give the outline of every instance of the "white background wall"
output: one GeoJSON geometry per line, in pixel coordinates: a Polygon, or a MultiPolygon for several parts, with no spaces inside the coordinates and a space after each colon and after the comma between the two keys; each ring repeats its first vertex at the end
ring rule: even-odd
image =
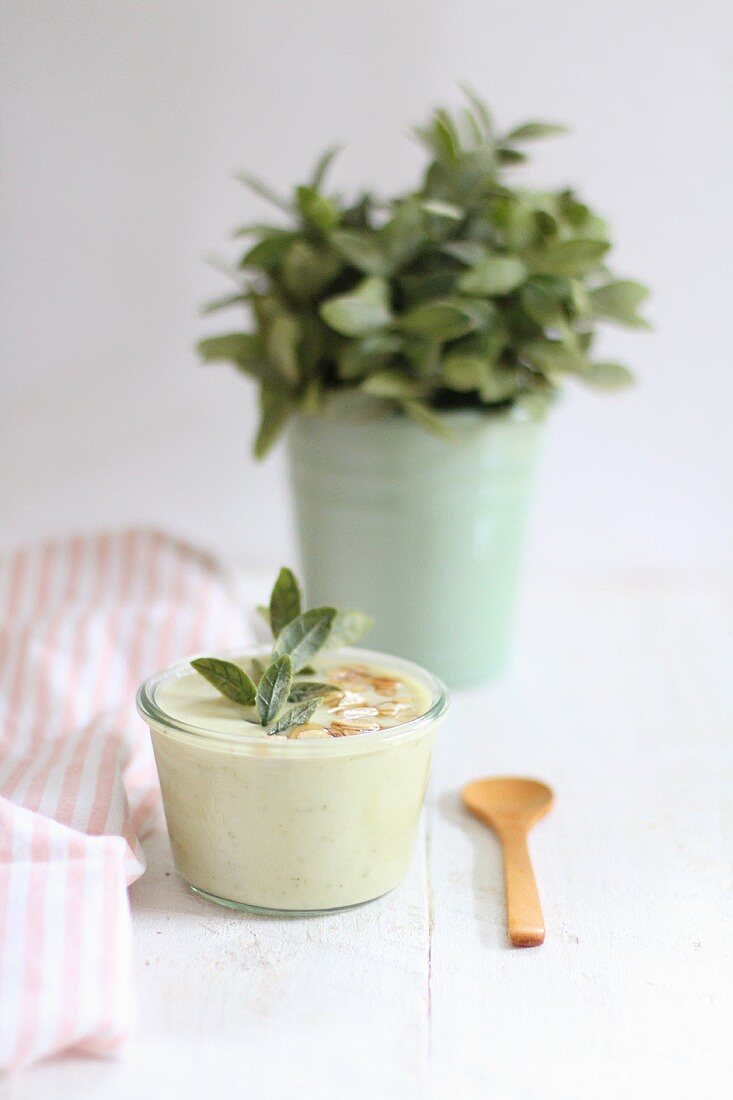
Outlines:
{"type": "Polygon", "coordinates": [[[227,251],[230,228],[268,211],[231,179],[244,166],[283,187],[300,180],[321,148],[335,140],[349,143],[333,176],[337,185],[403,189],[415,179],[420,155],[406,133],[435,103],[457,101],[456,82],[466,79],[485,95],[504,124],[538,116],[571,123],[574,136],[539,147],[532,178],[551,184],[572,182],[611,217],[617,238],[616,269],[653,286],[654,335],[609,334],[605,351],[634,363],[640,382],[634,391],[612,398],[576,391],[553,413],[538,494],[529,561],[537,570],[721,569],[732,557],[730,432],[733,410],[731,327],[731,10],[726,0],[512,0],[511,4],[473,0],[4,0],[0,4],[1,306],[0,548],[44,534],[149,520],[246,560],[273,563],[290,555],[282,456],[256,466],[248,455],[255,419],[253,390],[228,368],[200,368],[191,345],[213,327],[196,316],[201,301],[228,289],[202,258],[227,251]]]}

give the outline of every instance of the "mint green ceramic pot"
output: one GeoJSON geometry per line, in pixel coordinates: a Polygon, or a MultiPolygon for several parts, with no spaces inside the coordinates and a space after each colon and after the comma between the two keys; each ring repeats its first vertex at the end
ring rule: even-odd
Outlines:
{"type": "Polygon", "coordinates": [[[289,459],[306,596],[310,606],[325,604],[360,608],[375,619],[368,644],[424,665],[453,686],[484,682],[504,668],[510,636],[527,505],[541,430],[540,421],[466,412],[443,414],[455,438],[446,441],[401,416],[383,416],[367,420],[336,414],[294,419],[289,435],[289,459]]]}

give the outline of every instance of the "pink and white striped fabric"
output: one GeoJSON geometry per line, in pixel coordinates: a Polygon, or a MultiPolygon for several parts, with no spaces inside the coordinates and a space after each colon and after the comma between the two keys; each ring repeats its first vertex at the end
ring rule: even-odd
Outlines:
{"type": "Polygon", "coordinates": [[[150,739],[134,708],[134,693],[143,677],[188,653],[234,644],[242,638],[243,626],[236,598],[211,560],[157,531],[130,531],[46,544],[14,555],[0,569],[0,1070],[8,1072],[65,1049],[107,1056],[122,1046],[131,1022],[131,925],[126,888],[145,870],[140,838],[162,818],[150,739]]]}

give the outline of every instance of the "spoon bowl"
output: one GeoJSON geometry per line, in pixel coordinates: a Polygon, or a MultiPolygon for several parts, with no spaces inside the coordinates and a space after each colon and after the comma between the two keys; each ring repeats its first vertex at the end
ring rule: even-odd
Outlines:
{"type": "Polygon", "coordinates": [[[464,804],[476,816],[483,820],[498,832],[504,822],[514,823],[519,819],[527,821],[528,829],[550,810],[553,800],[553,792],[546,784],[530,778],[498,777],[474,781],[465,786],[462,793],[464,804]]]}

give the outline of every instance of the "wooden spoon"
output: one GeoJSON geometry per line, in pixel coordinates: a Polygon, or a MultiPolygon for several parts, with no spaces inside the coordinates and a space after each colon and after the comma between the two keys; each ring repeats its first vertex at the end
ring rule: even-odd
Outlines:
{"type": "Polygon", "coordinates": [[[551,809],[554,795],[549,787],[538,781],[525,778],[501,777],[474,781],[463,789],[462,798],[469,811],[490,827],[500,840],[503,850],[508,932],[511,944],[518,947],[541,946],[545,937],[544,919],[527,846],[527,835],[531,827],[551,809]]]}

